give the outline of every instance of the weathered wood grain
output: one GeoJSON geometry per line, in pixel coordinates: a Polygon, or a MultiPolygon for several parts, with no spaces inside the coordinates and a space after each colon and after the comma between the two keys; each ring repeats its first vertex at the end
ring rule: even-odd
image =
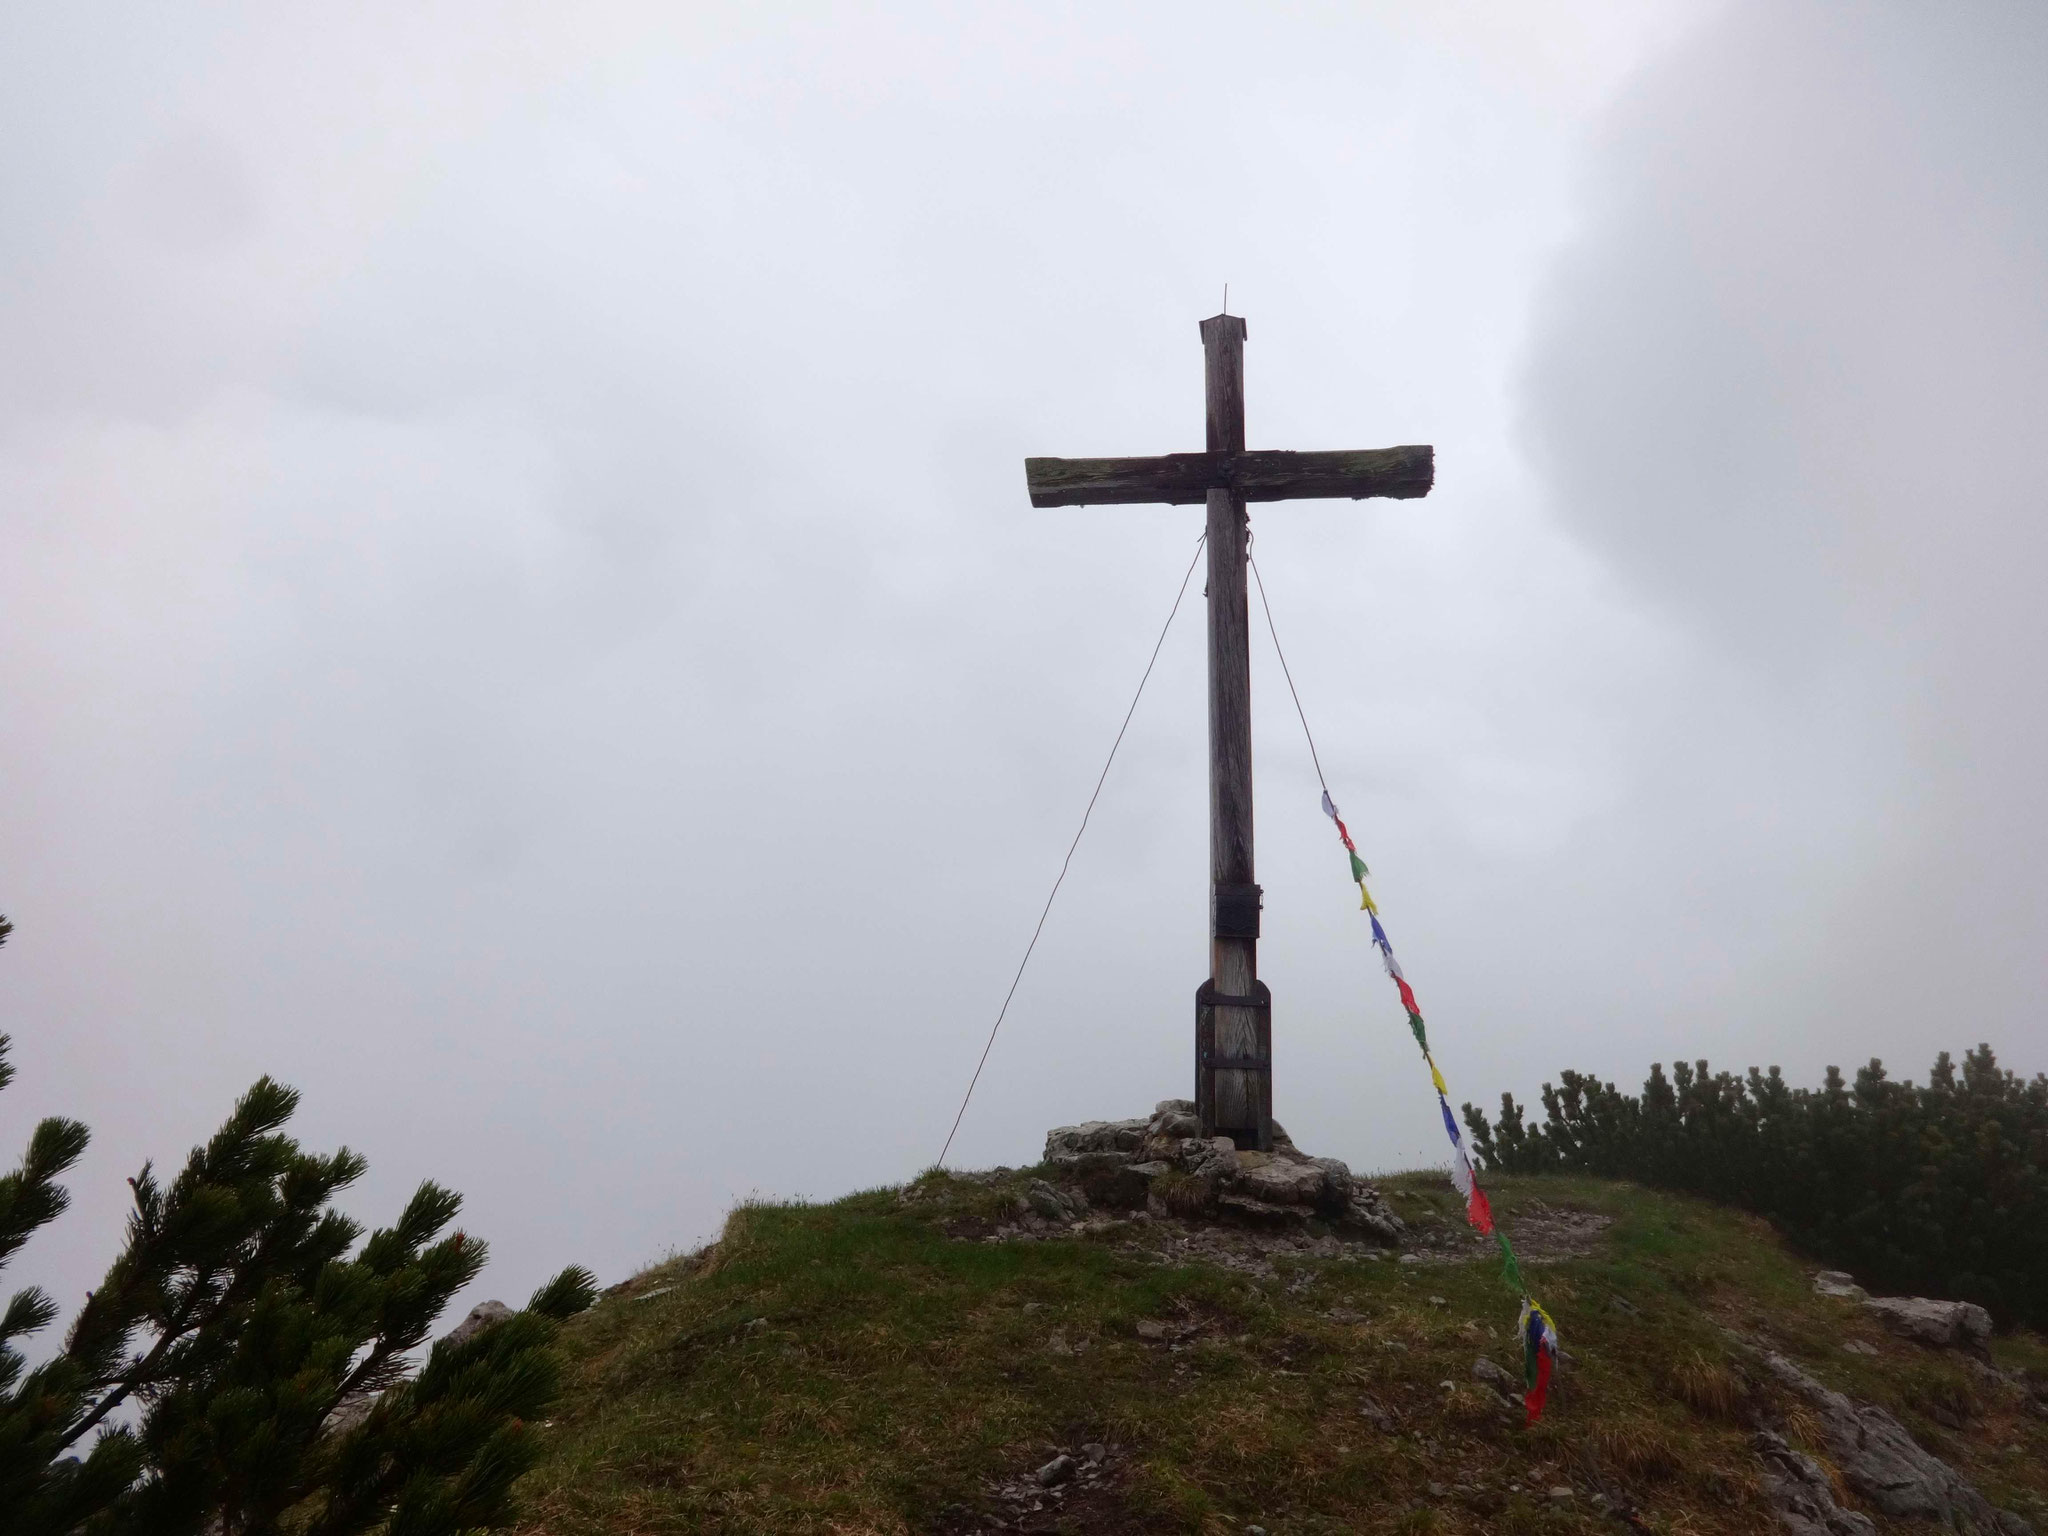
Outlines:
{"type": "MultiPolygon", "coordinates": [[[[1205,490],[1207,518],[1207,580],[1212,913],[1216,886],[1254,884],[1253,818],[1248,604],[1246,580],[1248,525],[1244,500],[1226,484],[1205,490]]],[[[1240,317],[1217,316],[1203,322],[1208,461],[1242,462],[1244,439],[1242,350],[1246,330],[1240,317]]],[[[1211,1095],[1215,1118],[1207,1133],[1232,1135],[1240,1144],[1267,1150],[1261,1074],[1217,1069],[1211,1095]]],[[[1212,920],[1212,980],[1217,992],[1227,996],[1249,996],[1256,981],[1256,938],[1214,936],[1212,920]]],[[[1255,1011],[1238,1006],[1215,1009],[1214,1047],[1218,1057],[1243,1059],[1258,1054],[1255,1011]]]]}
{"type": "Polygon", "coordinates": [[[1198,324],[1205,352],[1205,413],[1206,447],[1210,454],[1238,454],[1245,449],[1242,349],[1249,330],[1243,318],[1224,313],[1204,320],[1198,324]]]}
{"type": "Polygon", "coordinates": [[[1223,450],[1139,458],[1093,459],[1028,458],[1025,462],[1030,502],[1035,507],[1156,503],[1185,504],[1205,502],[1210,490],[1230,490],[1243,502],[1316,499],[1412,498],[1426,496],[1433,486],[1433,448],[1425,444],[1382,449],[1312,452],[1223,450]]]}

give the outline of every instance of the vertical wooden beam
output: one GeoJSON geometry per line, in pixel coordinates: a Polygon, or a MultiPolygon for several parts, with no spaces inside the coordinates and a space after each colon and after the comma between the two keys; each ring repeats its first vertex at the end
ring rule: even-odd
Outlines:
{"type": "MultiPolygon", "coordinates": [[[[1228,489],[1207,492],[1207,590],[1210,770],[1212,968],[1207,998],[1265,999],[1256,964],[1257,902],[1254,864],[1248,613],[1246,579],[1248,527],[1244,500],[1228,489]]],[[[1206,1002],[1198,996],[1197,1103],[1205,1134],[1231,1136],[1242,1147],[1270,1150],[1270,1073],[1245,1064],[1270,1062],[1270,1031],[1264,1009],[1242,1003],[1206,1002]]],[[[1245,446],[1242,348],[1247,332],[1243,318],[1219,315],[1200,323],[1205,352],[1207,447],[1210,453],[1240,453],[1245,446]]]]}

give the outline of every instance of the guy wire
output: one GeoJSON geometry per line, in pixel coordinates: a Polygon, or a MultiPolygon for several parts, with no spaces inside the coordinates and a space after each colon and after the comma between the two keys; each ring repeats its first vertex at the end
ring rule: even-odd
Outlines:
{"type": "Polygon", "coordinates": [[[993,1045],[1046,922],[1051,907],[1065,879],[1071,862],[1159,655],[1206,542],[1206,532],[1197,541],[1196,548],[1116,736],[1074,836],[1002,1004],[939,1157],[932,1168],[942,1167],[993,1045]]]}
{"type": "Polygon", "coordinates": [[[1272,640],[1308,743],[1320,786],[1327,798],[1328,789],[1312,734],[1279,639],[1264,586],[1255,561],[1248,552],[1247,559],[1259,593],[1272,640]]]}

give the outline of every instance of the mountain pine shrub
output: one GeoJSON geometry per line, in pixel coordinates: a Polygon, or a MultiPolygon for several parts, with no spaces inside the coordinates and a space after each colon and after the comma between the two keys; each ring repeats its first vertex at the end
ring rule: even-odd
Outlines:
{"type": "Polygon", "coordinates": [[[1533,1125],[1511,1095],[1504,1094],[1497,1122],[1468,1103],[1462,1110],[1476,1150],[1488,1165],[1512,1172],[1581,1172],[1700,1195],[1764,1215],[1808,1253],[1854,1273],[1873,1289],[1975,1300],[2005,1321],[2048,1327],[2048,1076],[2022,1077],[1998,1066],[1990,1046],[1980,1045],[1957,1064],[1943,1051],[1924,1086],[1891,1079],[1875,1058],[1849,1083],[1831,1066],[1820,1089],[1789,1087],[1777,1067],[1741,1075],[1710,1071],[1709,1062],[1654,1064],[1639,1096],[1570,1069],[1542,1088],[1543,1124],[1533,1125]]]}
{"type": "MultiPolygon", "coordinates": [[[[544,1414],[558,1391],[555,1330],[594,1299],[592,1276],[572,1266],[536,1292],[524,1310],[458,1341],[436,1343],[415,1374],[411,1360],[451,1298],[483,1269],[485,1244],[450,1226],[461,1197],[423,1182],[392,1225],[368,1235],[330,1203],[366,1169],[355,1152],[307,1153],[282,1130],[299,1101],[293,1090],[264,1077],[244,1095],[222,1128],[166,1183],[148,1165],[132,1180],[133,1208],[121,1254],[73,1319],[59,1351],[31,1368],[15,1343],[58,1319],[58,1303],[34,1286],[16,1293],[0,1313],[0,1530],[11,1536],[266,1536],[288,1530],[298,1536],[447,1536],[509,1525],[511,1485],[537,1455],[527,1423],[544,1414]]],[[[83,1124],[53,1117],[35,1127],[20,1167],[0,1178],[0,1269],[68,1204],[59,1180],[88,1145],[83,1124]]],[[[0,1034],[0,1089],[14,1075],[0,1034]]]]}

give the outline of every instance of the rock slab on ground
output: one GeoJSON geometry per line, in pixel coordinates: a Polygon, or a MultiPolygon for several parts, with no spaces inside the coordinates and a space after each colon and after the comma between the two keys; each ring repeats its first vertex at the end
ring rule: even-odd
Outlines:
{"type": "Polygon", "coordinates": [[[1761,1358],[1769,1373],[1817,1411],[1829,1454],[1849,1487],[1887,1515],[1934,1520],[1944,1529],[1970,1536],[2034,1536],[2033,1527],[2018,1515],[1996,1509],[1980,1492],[1945,1462],[1923,1449],[1894,1415],[1874,1405],[1861,1404],[1825,1386],[1784,1356],[1766,1350],[1761,1358]]]}
{"type": "Polygon", "coordinates": [[[1867,1297],[1862,1300],[1863,1308],[1893,1333],[1931,1347],[1982,1351],[1992,1332],[1993,1322],[1986,1309],[1971,1303],[1914,1297],[1867,1297]]]}
{"type": "Polygon", "coordinates": [[[1993,1330],[1993,1319],[1983,1307],[1968,1302],[1916,1297],[1871,1296],[1850,1274],[1841,1271],[1821,1271],[1814,1276],[1813,1289],[1818,1294],[1854,1301],[1894,1334],[1933,1348],[1960,1349],[1981,1355],[1993,1330]]]}
{"type": "Polygon", "coordinates": [[[1784,1529],[1796,1536],[1876,1536],[1875,1524],[1865,1515],[1843,1509],[1836,1500],[1833,1486],[1825,1471],[1814,1460],[1789,1446],[1781,1436],[1762,1430],[1754,1436],[1754,1446],[1764,1466],[1764,1496],[1777,1513],[1784,1529]]]}

